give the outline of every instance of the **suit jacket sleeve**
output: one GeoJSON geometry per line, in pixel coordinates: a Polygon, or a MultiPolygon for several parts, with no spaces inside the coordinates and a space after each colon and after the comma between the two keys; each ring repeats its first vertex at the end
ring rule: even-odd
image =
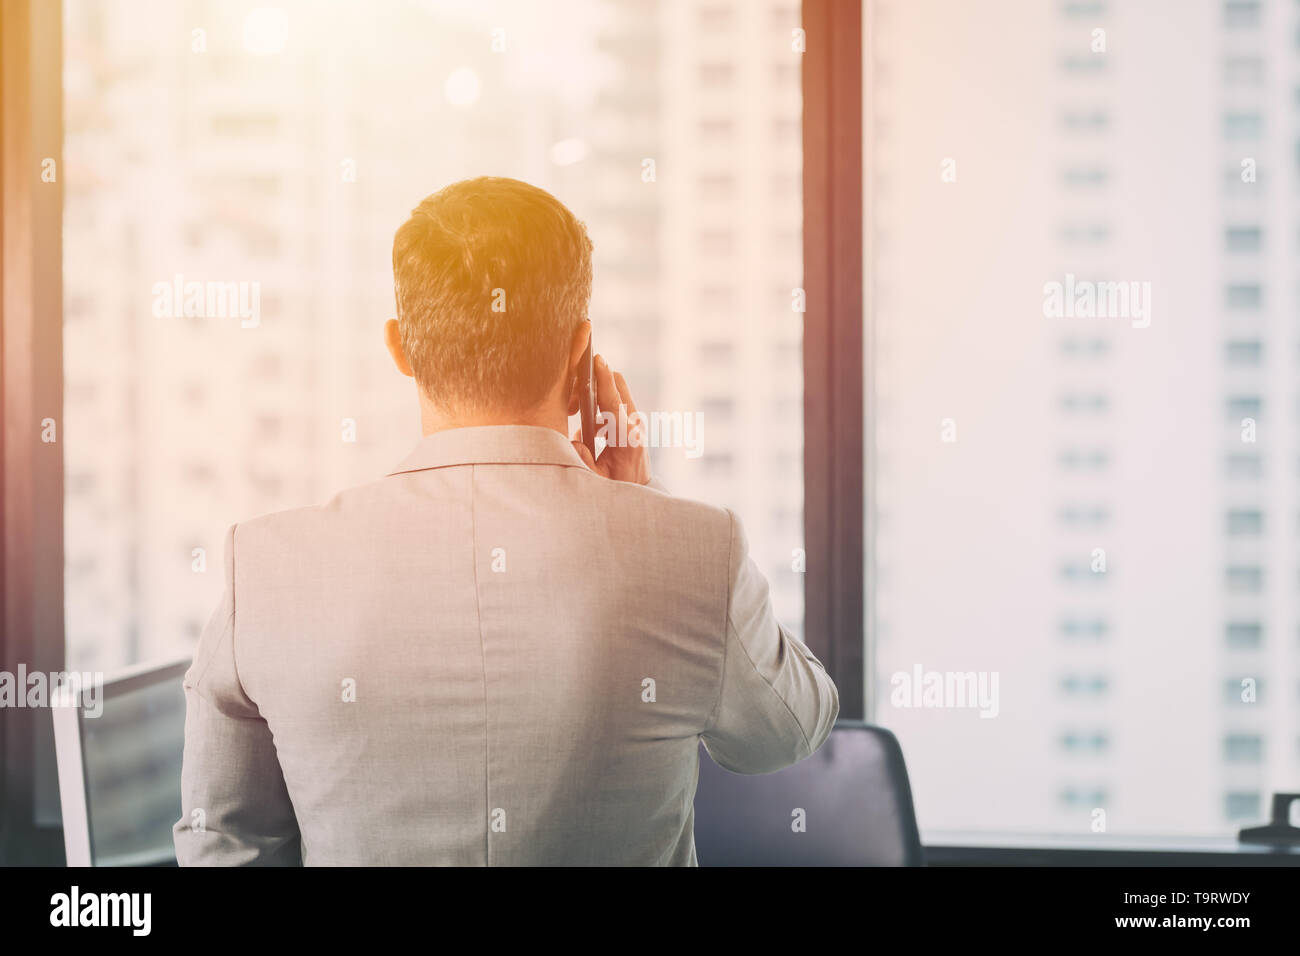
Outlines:
{"type": "Polygon", "coordinates": [[[739,773],[753,774],[776,771],[811,755],[828,737],[840,709],[836,687],[812,652],[779,624],[772,610],[767,582],[747,552],[747,540],[738,520],[731,514],[730,594],[726,613],[721,687],[714,715],[701,737],[711,757],[724,768],[739,773]]]}
{"type": "Polygon", "coordinates": [[[201,636],[193,664],[183,679],[187,705],[182,779],[182,816],[174,828],[174,841],[179,865],[301,865],[300,835],[268,725],[241,687],[235,657],[236,601],[234,586],[234,526],[230,527],[225,540],[225,592],[201,636]]]}

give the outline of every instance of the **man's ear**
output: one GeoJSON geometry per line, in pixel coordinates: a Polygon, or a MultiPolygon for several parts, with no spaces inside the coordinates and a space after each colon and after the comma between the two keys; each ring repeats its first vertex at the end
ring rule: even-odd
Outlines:
{"type": "Polygon", "coordinates": [[[576,328],[572,339],[565,380],[568,384],[569,397],[567,414],[572,415],[579,412],[580,395],[576,387],[577,383],[577,367],[591,337],[591,322],[585,319],[576,328]]]}
{"type": "Polygon", "coordinates": [[[399,326],[396,319],[388,319],[385,324],[385,344],[398,370],[409,378],[414,376],[413,370],[404,352],[401,341],[399,326]]]}

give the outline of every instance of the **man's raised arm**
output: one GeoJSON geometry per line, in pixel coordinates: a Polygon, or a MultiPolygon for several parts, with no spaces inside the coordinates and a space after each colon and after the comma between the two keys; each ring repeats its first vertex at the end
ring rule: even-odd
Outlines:
{"type": "Polygon", "coordinates": [[[712,720],[701,737],[711,757],[723,768],[745,774],[766,773],[784,768],[812,754],[828,737],[840,709],[836,687],[812,652],[778,623],[770,604],[768,583],[748,555],[747,540],[738,519],[731,515],[730,596],[726,624],[724,659],[720,695],[712,720]]]}

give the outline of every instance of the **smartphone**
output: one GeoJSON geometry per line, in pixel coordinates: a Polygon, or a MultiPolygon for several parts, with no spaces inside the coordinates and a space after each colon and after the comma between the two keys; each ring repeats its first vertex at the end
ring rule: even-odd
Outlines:
{"type": "Polygon", "coordinates": [[[594,462],[596,453],[595,447],[596,427],[596,385],[594,377],[594,365],[592,341],[589,336],[589,342],[579,361],[577,371],[577,386],[579,397],[579,410],[581,434],[581,440],[590,452],[594,462]]]}

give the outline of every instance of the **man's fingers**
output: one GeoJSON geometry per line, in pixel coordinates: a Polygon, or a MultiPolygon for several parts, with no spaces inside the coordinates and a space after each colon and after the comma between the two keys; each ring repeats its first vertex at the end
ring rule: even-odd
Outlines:
{"type": "Polygon", "coordinates": [[[603,356],[597,355],[594,364],[594,372],[597,388],[597,403],[601,410],[617,415],[619,406],[623,404],[623,400],[611,370],[603,356]]]}
{"type": "Polygon", "coordinates": [[[630,416],[637,411],[636,405],[631,393],[628,385],[622,373],[618,372],[614,372],[614,380],[623,402],[628,407],[628,415],[630,416]]]}

